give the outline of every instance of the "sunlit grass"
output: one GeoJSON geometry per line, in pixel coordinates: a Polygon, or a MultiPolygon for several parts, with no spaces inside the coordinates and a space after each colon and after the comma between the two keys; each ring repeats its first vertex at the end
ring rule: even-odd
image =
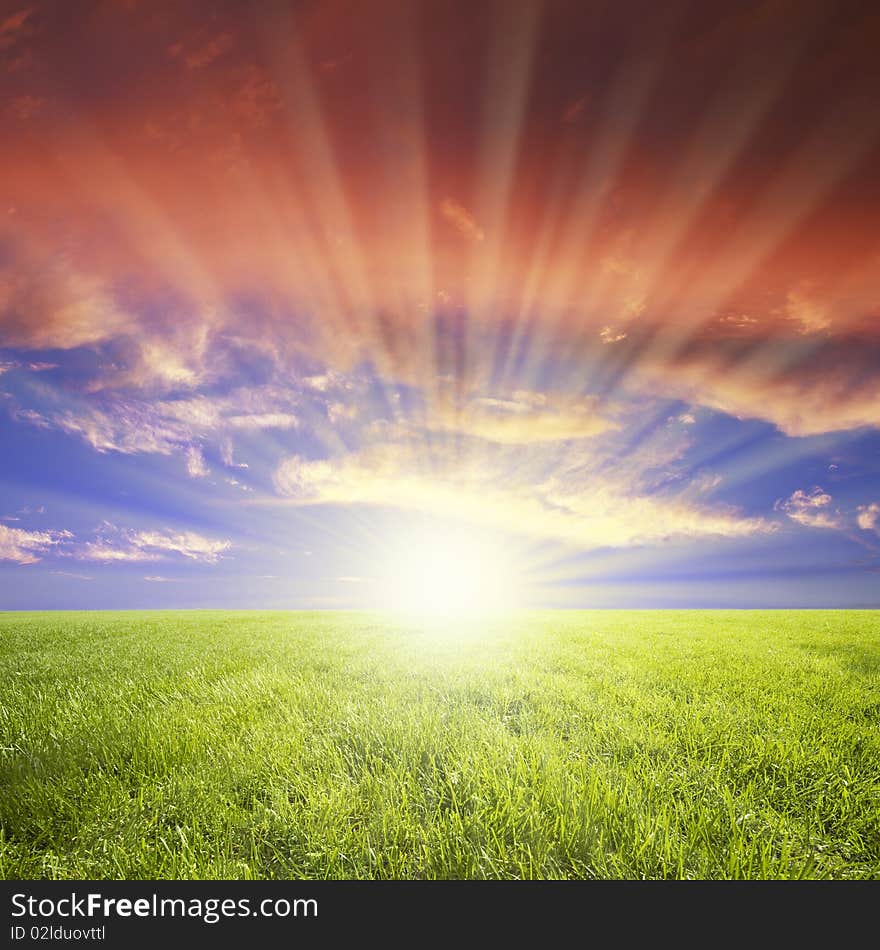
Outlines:
{"type": "Polygon", "coordinates": [[[571,612],[526,613],[499,621],[480,635],[445,640],[377,614],[252,612],[58,613],[0,615],[0,875],[6,878],[868,878],[880,876],[880,618],[878,612],[571,612]]]}

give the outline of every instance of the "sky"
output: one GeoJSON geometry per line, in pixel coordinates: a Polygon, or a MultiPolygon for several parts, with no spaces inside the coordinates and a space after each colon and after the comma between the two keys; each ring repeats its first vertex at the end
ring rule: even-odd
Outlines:
{"type": "Polygon", "coordinates": [[[442,580],[437,548],[491,585],[503,560],[510,605],[582,607],[880,607],[880,9],[872,2],[647,2],[428,0],[221,2],[0,0],[0,609],[195,607],[317,608],[380,606],[398,567],[417,565],[442,580]]]}

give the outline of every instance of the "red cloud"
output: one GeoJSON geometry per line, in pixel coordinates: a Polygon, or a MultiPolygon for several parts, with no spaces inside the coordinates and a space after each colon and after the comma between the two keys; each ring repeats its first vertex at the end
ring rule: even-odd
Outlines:
{"type": "Polygon", "coordinates": [[[592,377],[770,421],[794,435],[879,423],[880,249],[876,239],[880,77],[876,63],[879,22],[866,13],[827,19],[812,6],[795,25],[782,7],[754,18],[734,3],[708,27],[696,12],[674,22],[663,6],[615,5],[595,32],[590,11],[575,4],[550,5],[539,25],[522,22],[511,39],[500,7],[425,3],[410,13],[385,0],[359,6],[330,1],[249,12],[227,5],[205,31],[205,4],[86,5],[90,15],[65,19],[23,8],[0,22],[0,52],[17,60],[5,64],[14,115],[4,111],[0,163],[0,346],[35,349],[112,348],[125,359],[104,361],[90,386],[164,392],[197,387],[223,374],[222,340],[232,335],[282,361],[302,351],[339,370],[368,359],[386,376],[423,383],[450,371],[464,386],[514,364],[523,387],[553,366],[573,387],[589,365],[592,377]],[[823,37],[823,56],[808,55],[817,30],[823,37]]]}

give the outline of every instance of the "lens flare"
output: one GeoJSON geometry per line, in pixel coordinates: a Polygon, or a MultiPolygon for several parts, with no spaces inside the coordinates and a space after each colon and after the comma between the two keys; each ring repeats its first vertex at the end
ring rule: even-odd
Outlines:
{"type": "Polygon", "coordinates": [[[518,606],[522,572],[517,570],[512,558],[501,544],[468,527],[433,527],[407,531],[391,539],[380,570],[378,593],[380,606],[424,620],[442,620],[499,613],[518,606]]]}

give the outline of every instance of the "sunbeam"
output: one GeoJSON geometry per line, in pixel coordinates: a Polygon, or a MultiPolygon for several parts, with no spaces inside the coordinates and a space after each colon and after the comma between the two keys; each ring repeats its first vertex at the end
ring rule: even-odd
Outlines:
{"type": "Polygon", "coordinates": [[[820,539],[830,577],[849,563],[853,590],[871,590],[876,441],[880,420],[877,215],[880,208],[877,19],[861,8],[843,12],[817,0],[792,11],[787,5],[518,2],[279,2],[252,10],[223,3],[206,18],[204,4],[90,4],[79,17],[38,1],[0,18],[4,146],[0,160],[0,414],[4,452],[0,555],[12,604],[46,586],[73,602],[143,588],[144,596],[202,603],[220,578],[241,598],[238,575],[265,580],[275,604],[394,604],[365,562],[390,557],[391,537],[425,518],[463,527],[443,569],[437,537],[432,583],[416,576],[429,561],[398,553],[396,572],[421,602],[479,599],[454,572],[477,532],[508,539],[468,566],[489,601],[498,601],[495,569],[516,546],[518,584],[504,586],[509,604],[598,603],[612,589],[628,604],[654,601],[662,566],[679,562],[671,602],[686,602],[698,579],[737,570],[744,551],[779,568],[778,591],[788,591],[804,538],[820,539]],[[822,512],[804,515],[799,500],[828,497],[822,512]]]}

